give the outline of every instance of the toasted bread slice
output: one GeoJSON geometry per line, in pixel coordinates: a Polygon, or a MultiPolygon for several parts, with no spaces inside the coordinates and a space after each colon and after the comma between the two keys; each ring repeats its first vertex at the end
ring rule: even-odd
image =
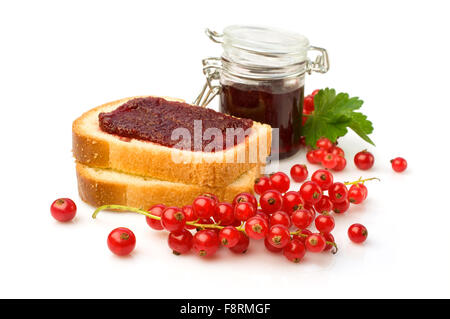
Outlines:
{"type": "MultiPolygon", "coordinates": [[[[74,121],[72,129],[73,133],[73,153],[76,160],[81,163],[90,166],[100,168],[108,168],[130,174],[174,182],[214,187],[226,186],[232,183],[242,174],[260,165],[265,165],[266,157],[270,154],[271,138],[271,126],[254,122],[253,127],[253,133],[242,142],[231,148],[218,152],[198,152],[181,150],[146,141],[133,139],[129,140],[102,131],[99,127],[98,116],[100,112],[110,112],[129,100],[137,97],[132,97],[119,100],[102,105],[87,112],[74,121]],[[176,163],[172,160],[174,153],[182,156],[185,160],[180,163],[176,163]],[[255,150],[256,146],[258,157],[250,160],[249,149],[255,150]],[[244,160],[239,162],[239,158],[244,160]]],[[[173,101],[181,101],[176,99],[164,98],[173,101]]]]}
{"type": "Polygon", "coordinates": [[[78,183],[78,188],[81,199],[91,205],[98,206],[109,204],[125,205],[139,208],[146,209],[155,204],[164,204],[168,206],[175,206],[180,207],[184,205],[190,205],[197,196],[206,193],[213,193],[222,201],[232,202],[233,198],[240,192],[248,192],[252,193],[255,178],[259,177],[259,167],[256,167],[245,173],[232,183],[225,187],[211,187],[170,182],[132,175],[123,173],[109,169],[102,169],[90,167],[77,162],[76,168],[78,183]]]}

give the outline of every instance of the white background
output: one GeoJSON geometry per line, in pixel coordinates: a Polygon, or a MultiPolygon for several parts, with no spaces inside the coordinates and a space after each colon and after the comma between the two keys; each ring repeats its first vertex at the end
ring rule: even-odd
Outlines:
{"type": "MultiPolygon", "coordinates": [[[[408,297],[450,297],[450,238],[448,122],[449,110],[449,9],[446,1],[226,1],[72,1],[1,1],[0,8],[1,193],[0,297],[175,297],[180,298],[223,297],[285,298],[408,297]],[[192,102],[203,84],[201,58],[220,55],[221,49],[203,34],[206,26],[219,31],[229,24],[259,24],[283,28],[305,34],[313,45],[325,47],[330,54],[331,68],[328,74],[307,76],[306,91],[328,86],[361,97],[365,102],[362,110],[374,123],[374,148],[350,133],[341,142],[350,163],[345,171],[336,175],[336,179],[345,181],[363,176],[378,176],[382,181],[368,184],[369,198],[362,206],[354,207],[344,216],[337,216],[336,239],[341,248],[338,254],[307,255],[301,264],[288,263],[283,257],[265,252],[261,242],[253,242],[247,255],[235,256],[224,249],[213,259],[172,255],[166,243],[166,233],[151,231],[141,216],[104,213],[95,221],[90,218],[93,208],[81,202],[77,194],[74,162],[71,153],[71,123],[81,113],[99,104],[128,96],[149,94],[175,96],[192,102]],[[108,232],[119,225],[131,228],[137,236],[137,248],[129,258],[119,258],[111,254],[106,245],[108,232]],[[51,218],[48,207],[55,198],[68,196],[78,203],[78,214],[73,222],[62,225],[51,218]],[[372,171],[361,173],[352,164],[353,154],[366,147],[375,154],[376,162],[372,171]],[[362,245],[351,244],[346,235],[347,226],[355,222],[363,223],[369,230],[368,241],[362,245]],[[396,156],[406,157],[409,165],[407,172],[398,175],[391,170],[389,160],[396,156]]],[[[286,172],[292,163],[305,163],[305,153],[301,152],[281,166],[286,172]]]]}

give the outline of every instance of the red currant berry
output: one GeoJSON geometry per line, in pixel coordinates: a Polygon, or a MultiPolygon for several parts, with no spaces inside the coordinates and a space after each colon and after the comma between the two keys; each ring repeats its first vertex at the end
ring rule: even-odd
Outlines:
{"type": "Polygon", "coordinates": [[[284,256],[289,260],[295,263],[298,263],[304,256],[306,252],[306,250],[305,245],[300,241],[295,239],[293,240],[292,240],[284,247],[283,252],[284,256]]]}
{"type": "MultiPolygon", "coordinates": [[[[149,208],[148,211],[150,214],[158,217],[162,217],[161,216],[163,212],[166,208],[166,206],[161,204],[157,204],[149,208]]],[[[152,228],[156,230],[163,230],[164,228],[161,223],[161,220],[151,219],[153,218],[147,217],[146,216],[146,221],[148,225],[152,228]]]]}
{"type": "Polygon", "coordinates": [[[356,185],[352,185],[349,190],[348,193],[348,199],[350,202],[351,203],[356,204],[360,204],[364,199],[364,190],[360,187],[353,187],[356,185]]]}
{"type": "Polygon", "coordinates": [[[270,216],[270,224],[271,226],[278,225],[283,225],[289,228],[291,225],[291,220],[288,214],[282,211],[277,211],[270,216]]]}
{"type": "MultiPolygon", "coordinates": [[[[327,242],[334,243],[335,243],[335,241],[334,236],[330,233],[326,233],[322,234],[327,242]]],[[[324,247],[324,251],[327,251],[333,248],[334,245],[327,243],[325,249],[324,247]]]]}
{"type": "Polygon", "coordinates": [[[260,204],[262,211],[268,214],[274,213],[275,212],[281,209],[283,205],[283,200],[282,196],[280,192],[276,190],[270,190],[263,193],[260,198],[260,204]]]}
{"type": "Polygon", "coordinates": [[[314,111],[314,97],[310,95],[309,95],[304,98],[303,108],[303,112],[310,112],[310,113],[314,111]]]}
{"type": "Polygon", "coordinates": [[[236,219],[234,219],[233,223],[229,226],[239,227],[242,223],[242,222],[236,219]]]}
{"type": "Polygon", "coordinates": [[[320,201],[315,204],[314,207],[319,214],[326,214],[332,211],[334,206],[328,196],[324,195],[323,195],[320,201]]]}
{"type": "Polygon", "coordinates": [[[340,156],[337,156],[336,159],[336,166],[332,169],[337,172],[338,172],[343,170],[346,166],[347,162],[345,158],[340,156]]]}
{"type": "Polygon", "coordinates": [[[290,180],[288,176],[284,173],[282,172],[278,172],[270,176],[270,180],[272,185],[272,188],[277,190],[281,193],[284,193],[288,191],[290,186],[290,180]]]}
{"type": "Polygon", "coordinates": [[[113,230],[109,235],[107,239],[107,244],[110,250],[115,254],[121,256],[125,256],[130,254],[134,250],[136,243],[136,238],[134,234],[130,229],[124,227],[120,227],[113,230]]]}
{"type": "Polygon", "coordinates": [[[317,234],[312,234],[307,237],[305,243],[306,248],[308,251],[315,252],[321,252],[325,249],[326,245],[326,241],[323,235],[319,234],[315,233],[317,234]]]}
{"type": "Polygon", "coordinates": [[[254,195],[251,194],[246,192],[245,192],[238,194],[234,199],[232,204],[233,204],[234,207],[237,203],[246,202],[248,202],[254,207],[255,211],[256,211],[258,207],[258,203],[254,195]]]}
{"type": "Polygon", "coordinates": [[[208,197],[213,200],[213,201],[215,204],[216,206],[219,202],[219,200],[217,196],[211,193],[205,193],[201,195],[207,197],[208,197]]]}
{"type": "Polygon", "coordinates": [[[311,150],[307,152],[306,157],[309,163],[313,164],[317,164],[321,162],[317,160],[316,159],[315,154],[315,150],[311,150]]]}
{"type": "Polygon", "coordinates": [[[374,156],[369,152],[365,150],[360,152],[359,152],[355,155],[354,160],[356,167],[362,170],[367,170],[371,168],[374,164],[374,156]]]}
{"type": "Polygon", "coordinates": [[[304,205],[304,201],[303,199],[298,192],[294,191],[289,191],[283,195],[283,211],[290,215],[292,214],[292,212],[303,207],[304,205]]]}
{"type": "Polygon", "coordinates": [[[356,224],[351,225],[348,230],[348,235],[351,241],[352,241],[356,243],[360,243],[364,242],[367,238],[368,234],[366,227],[360,224],[356,223],[356,224]]]}
{"type": "Polygon", "coordinates": [[[331,232],[334,228],[335,226],[335,222],[333,217],[329,215],[318,215],[315,220],[315,225],[317,230],[322,233],[327,233],[331,232]]]}
{"type": "Polygon", "coordinates": [[[297,228],[302,229],[309,227],[313,220],[313,217],[310,211],[305,209],[295,210],[291,217],[292,222],[297,228]]]}
{"type": "Polygon", "coordinates": [[[215,211],[216,207],[216,205],[215,200],[207,196],[199,196],[194,200],[192,205],[195,212],[199,218],[208,218],[212,217],[215,211]]]}
{"type": "Polygon", "coordinates": [[[200,230],[194,235],[193,242],[193,249],[198,255],[203,256],[212,256],[218,250],[220,245],[219,240],[217,233],[209,230],[200,230]]]}
{"type": "Polygon", "coordinates": [[[318,184],[323,191],[328,190],[329,188],[333,183],[333,176],[331,172],[325,169],[319,169],[313,173],[310,180],[318,184]]]}
{"type": "Polygon", "coordinates": [[[331,201],[335,204],[335,203],[339,203],[344,201],[347,199],[348,191],[346,185],[342,183],[338,182],[332,184],[328,190],[329,197],[331,201]]]}
{"type": "Polygon", "coordinates": [[[245,226],[245,230],[247,234],[250,238],[258,240],[261,239],[265,238],[266,235],[268,231],[268,224],[263,218],[256,216],[254,216],[246,221],[245,226]]]}
{"type": "Polygon", "coordinates": [[[318,139],[316,143],[316,147],[319,149],[322,149],[328,152],[333,146],[333,143],[327,138],[323,137],[319,139],[318,139]]]}
{"type": "Polygon", "coordinates": [[[368,190],[366,186],[362,183],[357,183],[359,184],[355,184],[350,187],[353,188],[351,187],[355,188],[356,187],[361,189],[364,195],[364,200],[366,199],[368,194],[368,190]]]}
{"type": "Polygon", "coordinates": [[[184,229],[180,232],[175,233],[171,232],[168,237],[168,244],[171,249],[172,249],[174,254],[177,255],[188,253],[191,250],[193,237],[190,231],[184,229]]]}
{"type": "Polygon", "coordinates": [[[307,122],[308,118],[307,116],[304,116],[309,114],[311,113],[303,112],[302,121],[302,126],[305,126],[306,122],[307,122]]]}
{"type": "MultiPolygon", "coordinates": [[[[218,237],[219,236],[220,230],[221,229],[213,228],[208,228],[204,230],[215,233],[218,237]]],[[[200,228],[199,230],[201,230],[200,228]]],[[[220,242],[219,243],[220,245],[220,242]]]]}
{"type": "Polygon", "coordinates": [[[163,212],[161,216],[161,223],[164,228],[170,232],[181,232],[184,228],[186,224],[186,218],[182,211],[179,208],[175,207],[167,207],[163,212]]]}
{"type": "Polygon", "coordinates": [[[241,254],[245,253],[248,249],[250,241],[249,242],[249,237],[244,233],[242,232],[238,232],[240,233],[239,242],[234,246],[230,248],[230,251],[237,254],[241,254]]]}
{"type": "Polygon", "coordinates": [[[261,210],[257,210],[256,215],[254,215],[264,219],[267,223],[268,224],[270,223],[270,219],[269,215],[265,213],[261,210]]]}
{"type": "MultiPolygon", "coordinates": [[[[313,111],[303,110],[303,115],[308,115],[312,114],[313,111]]],[[[307,117],[303,116],[302,119],[306,120],[305,121],[306,123],[307,117]]],[[[302,125],[304,125],[303,123],[302,125]]]]}
{"type": "Polygon", "coordinates": [[[321,199],[322,195],[322,190],[318,184],[312,181],[308,181],[301,185],[299,192],[301,196],[307,203],[314,204],[318,202],[321,199]]]}
{"type": "Polygon", "coordinates": [[[254,189],[255,193],[259,195],[272,188],[272,185],[269,177],[263,176],[261,176],[255,180],[254,189]]]}
{"type": "Polygon", "coordinates": [[[71,199],[67,198],[61,198],[56,200],[52,203],[50,208],[51,214],[55,219],[61,222],[66,222],[71,220],[75,217],[77,209],[76,205],[71,199]]]}
{"type": "Polygon", "coordinates": [[[306,165],[304,165],[296,164],[292,166],[290,170],[290,174],[292,178],[294,181],[299,183],[304,181],[307,179],[308,175],[308,171],[306,165]]]}
{"type": "Polygon", "coordinates": [[[292,239],[296,239],[302,241],[300,242],[305,243],[308,236],[312,234],[312,232],[310,230],[306,229],[302,229],[299,235],[294,235],[293,234],[292,239]]]}
{"type": "Polygon", "coordinates": [[[333,146],[333,147],[329,149],[329,152],[334,155],[337,156],[341,157],[345,157],[345,153],[342,148],[341,148],[337,146],[333,146]]]}
{"type": "Polygon", "coordinates": [[[282,225],[275,225],[270,227],[267,237],[270,244],[272,244],[274,247],[281,248],[285,247],[289,242],[291,238],[290,239],[290,234],[289,230],[286,226],[282,225]]]}
{"type": "Polygon", "coordinates": [[[392,166],[392,169],[396,172],[403,172],[407,167],[407,162],[404,158],[400,157],[396,157],[398,158],[395,158],[390,161],[392,166]]]}
{"type": "Polygon", "coordinates": [[[222,226],[231,225],[235,219],[234,214],[234,210],[232,205],[228,203],[223,202],[218,204],[214,214],[214,220],[222,226]]]}
{"type": "Polygon", "coordinates": [[[333,211],[337,214],[342,214],[346,212],[349,208],[350,206],[350,202],[347,198],[343,201],[338,203],[333,203],[333,211]]]}
{"type": "Polygon", "coordinates": [[[306,146],[306,140],[305,136],[300,136],[300,138],[299,142],[301,146],[306,146]]]}
{"type": "MultiPolygon", "coordinates": [[[[191,205],[185,205],[181,209],[186,218],[186,221],[189,222],[196,221],[198,218],[198,216],[191,205]]],[[[195,226],[186,225],[185,228],[188,229],[195,229],[195,226]]]]}
{"type": "Polygon", "coordinates": [[[312,209],[306,209],[310,212],[311,216],[311,220],[312,218],[313,222],[316,216],[316,213],[314,209],[315,208],[310,208],[312,209]]]}
{"type": "Polygon", "coordinates": [[[234,218],[240,221],[245,221],[252,217],[256,214],[256,210],[253,205],[249,202],[238,202],[234,207],[234,218]]]}
{"type": "Polygon", "coordinates": [[[235,227],[231,226],[227,226],[223,228],[222,228],[219,233],[219,239],[222,245],[229,248],[234,246],[238,244],[240,237],[240,231],[235,228],[235,227]]]}
{"type": "Polygon", "coordinates": [[[264,244],[267,250],[271,251],[269,252],[278,253],[280,252],[284,249],[282,248],[278,248],[274,246],[268,241],[267,236],[264,240],[264,244]]]}
{"type": "Polygon", "coordinates": [[[325,155],[322,160],[322,165],[326,168],[330,169],[334,169],[336,167],[337,163],[337,156],[334,155],[330,153],[329,153],[325,155]]]}
{"type": "Polygon", "coordinates": [[[314,204],[307,202],[305,202],[304,206],[302,208],[309,210],[313,213],[315,213],[314,210],[314,204]]]}
{"type": "Polygon", "coordinates": [[[323,149],[317,149],[315,150],[314,151],[314,156],[316,163],[323,163],[323,161],[324,157],[329,153],[323,149]]]}

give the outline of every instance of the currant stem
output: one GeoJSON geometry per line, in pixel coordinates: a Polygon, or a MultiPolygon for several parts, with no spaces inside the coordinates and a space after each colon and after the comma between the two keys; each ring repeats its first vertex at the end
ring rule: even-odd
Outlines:
{"type": "Polygon", "coordinates": [[[146,211],[136,208],[127,206],[119,205],[105,205],[98,207],[94,212],[92,216],[93,219],[96,219],[97,216],[100,211],[107,210],[114,210],[129,211],[144,215],[150,218],[157,220],[161,220],[161,218],[157,216],[150,214],[146,211]]]}
{"type": "Polygon", "coordinates": [[[375,180],[382,181],[379,178],[375,177],[364,179],[363,180],[361,176],[357,181],[349,182],[344,182],[345,185],[352,185],[366,182],[371,180],[375,180]]]}
{"type": "MultiPolygon", "coordinates": [[[[119,210],[125,212],[132,212],[137,213],[156,220],[161,220],[160,216],[155,216],[144,210],[136,208],[130,206],[118,205],[104,205],[97,208],[91,217],[95,219],[100,211],[107,210],[119,210]]],[[[217,224],[198,224],[198,219],[195,221],[189,221],[185,224],[198,228],[224,229],[224,227],[217,224]]],[[[242,223],[241,226],[237,227],[237,230],[244,232],[243,225],[242,223]]]]}
{"type": "MultiPolygon", "coordinates": [[[[156,220],[160,220],[162,219],[158,216],[153,215],[146,211],[141,209],[129,206],[119,205],[104,205],[97,208],[92,215],[92,218],[95,219],[100,212],[104,210],[118,210],[124,212],[132,212],[137,213],[156,220]]],[[[194,221],[189,221],[185,224],[198,228],[203,228],[222,229],[226,226],[220,226],[217,224],[201,224],[197,223],[198,220],[194,221]]],[[[296,235],[304,237],[309,237],[305,234],[302,234],[300,229],[289,234],[296,235]]],[[[239,231],[245,233],[244,222],[242,222],[240,226],[235,228],[239,231]]],[[[338,249],[336,243],[332,242],[326,241],[327,244],[332,245],[335,249],[333,252],[334,255],[338,249]]]]}
{"type": "Polygon", "coordinates": [[[242,222],[241,221],[241,225],[238,227],[236,229],[245,233],[244,224],[246,223],[242,222]]]}

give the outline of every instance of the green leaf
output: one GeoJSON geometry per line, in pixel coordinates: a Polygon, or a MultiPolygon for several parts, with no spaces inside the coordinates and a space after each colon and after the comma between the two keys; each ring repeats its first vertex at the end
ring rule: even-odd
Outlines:
{"type": "Polygon", "coordinates": [[[350,128],[363,139],[367,142],[375,146],[374,142],[367,136],[373,132],[373,127],[372,122],[370,122],[364,114],[358,112],[354,112],[351,117],[352,119],[351,123],[349,124],[349,128],[350,128]]]}
{"type": "Polygon", "coordinates": [[[369,143],[374,144],[368,136],[373,130],[372,124],[364,114],[354,111],[361,108],[363,101],[356,97],[350,98],[347,93],[342,93],[336,94],[336,90],[327,88],[318,92],[314,99],[315,110],[308,118],[303,129],[307,145],[314,147],[318,138],[325,137],[334,142],[339,138],[347,134],[349,128],[356,132],[362,138],[369,143]]]}
{"type": "Polygon", "coordinates": [[[326,137],[334,142],[338,139],[336,138],[343,136],[348,132],[347,128],[351,122],[351,121],[348,117],[342,116],[335,119],[325,115],[319,116],[315,115],[310,117],[305,124],[304,129],[305,137],[305,141],[309,146],[314,146],[317,140],[322,137],[326,137]]]}

